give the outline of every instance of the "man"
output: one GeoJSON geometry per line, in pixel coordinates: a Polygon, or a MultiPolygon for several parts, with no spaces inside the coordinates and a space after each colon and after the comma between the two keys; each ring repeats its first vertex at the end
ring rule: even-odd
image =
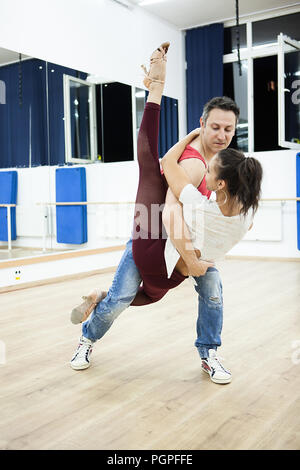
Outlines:
{"type": "MultiPolygon", "coordinates": [[[[195,344],[201,358],[202,369],[210,375],[212,381],[216,383],[229,383],[231,379],[231,373],[223,367],[216,355],[217,347],[221,345],[221,335],[223,320],[223,310],[222,285],[219,273],[216,268],[211,268],[208,272],[199,262],[194,251],[188,248],[191,244],[188,231],[184,230],[180,238],[174,235],[176,225],[184,227],[181,205],[168,188],[163,219],[166,230],[177,250],[187,266],[187,274],[193,276],[195,281],[195,289],[198,294],[197,338],[195,344]],[[175,224],[168,223],[172,218],[175,224]]],[[[210,196],[205,184],[205,176],[207,164],[218,151],[228,147],[234,134],[239,114],[239,110],[234,101],[226,97],[218,97],[209,101],[204,107],[200,122],[201,130],[199,135],[187,147],[180,160],[180,165],[184,168],[192,183],[205,195],[210,196]]],[[[71,367],[76,370],[84,369],[90,366],[90,357],[94,343],[106,333],[119,314],[129,306],[135,297],[142,279],[134,262],[132,252],[132,240],[129,240],[116,272],[113,282],[105,298],[99,302],[90,318],[83,324],[81,340],[71,362],[71,367]]]]}

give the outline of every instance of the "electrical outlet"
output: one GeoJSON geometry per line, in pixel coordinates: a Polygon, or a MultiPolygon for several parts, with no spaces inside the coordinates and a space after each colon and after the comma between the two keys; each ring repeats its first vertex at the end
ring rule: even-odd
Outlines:
{"type": "Polygon", "coordinates": [[[17,281],[21,279],[21,271],[20,269],[16,269],[14,274],[15,276],[15,280],[17,281]]]}

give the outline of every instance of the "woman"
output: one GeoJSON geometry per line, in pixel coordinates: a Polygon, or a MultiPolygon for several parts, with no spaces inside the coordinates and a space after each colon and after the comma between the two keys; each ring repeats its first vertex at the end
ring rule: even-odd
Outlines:
{"type": "MultiPolygon", "coordinates": [[[[143,282],[131,305],[145,305],[158,301],[171,289],[177,286],[187,278],[188,270],[170,240],[165,235],[161,214],[157,218],[153,218],[153,208],[159,208],[165,201],[167,189],[166,179],[173,193],[182,202],[184,216],[192,237],[192,241],[199,261],[204,267],[204,271],[236,244],[251,226],[254,213],[258,205],[262,175],[262,170],[258,161],[252,158],[247,158],[240,152],[230,149],[220,151],[209,163],[206,179],[207,190],[216,191],[216,201],[208,201],[190,182],[184,171],[177,163],[185,148],[201,131],[196,129],[170,149],[162,160],[162,165],[165,175],[165,179],[161,173],[157,149],[158,140],[160,105],[164,85],[166,58],[169,43],[165,43],[151,55],[150,70],[144,81],[145,86],[150,89],[138,137],[138,161],[140,173],[135,207],[133,239],[133,256],[143,282]]],[[[72,311],[71,322],[78,323],[85,321],[98,303],[105,297],[106,293],[95,290],[86,298],[85,302],[72,311]]]]}
{"type": "MultiPolygon", "coordinates": [[[[241,240],[252,224],[253,216],[258,206],[262,174],[261,164],[254,158],[246,158],[243,153],[232,149],[221,150],[210,162],[207,168],[206,183],[208,191],[216,191],[216,201],[210,201],[191,184],[185,172],[177,163],[186,146],[199,135],[201,129],[195,129],[168,151],[161,162],[168,185],[183,205],[184,219],[189,229],[197,256],[202,262],[206,269],[223,256],[237,243],[241,240]],[[201,222],[198,227],[194,224],[196,219],[201,222]]],[[[170,290],[185,280],[188,274],[187,268],[171,241],[165,234],[161,216],[157,218],[153,217],[153,207],[159,208],[165,201],[167,186],[161,174],[157,148],[158,141],[160,105],[164,85],[166,57],[169,43],[165,43],[152,54],[150,61],[150,70],[144,81],[145,86],[150,90],[144,112],[138,138],[138,162],[140,171],[134,218],[133,257],[142,277],[143,283],[131,305],[144,305],[158,301],[170,290]]],[[[86,297],[84,303],[72,311],[72,323],[78,323],[85,320],[98,302],[102,300],[106,292],[95,291],[86,297]]]]}

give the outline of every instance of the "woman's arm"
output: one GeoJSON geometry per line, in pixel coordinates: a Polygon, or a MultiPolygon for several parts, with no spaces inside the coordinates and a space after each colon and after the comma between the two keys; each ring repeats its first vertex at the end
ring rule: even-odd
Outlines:
{"type": "Polygon", "coordinates": [[[176,197],[179,198],[181,192],[184,187],[191,182],[186,173],[178,164],[178,160],[182,154],[186,146],[199,135],[201,129],[195,129],[184,138],[174,145],[165,155],[162,159],[161,162],[162,167],[169,186],[176,197]]]}
{"type": "Polygon", "coordinates": [[[201,276],[205,274],[208,268],[214,264],[198,259],[201,255],[200,251],[194,249],[191,239],[190,233],[188,228],[184,221],[182,211],[182,206],[173,194],[169,187],[167,194],[165,207],[162,216],[163,221],[166,231],[178,253],[180,254],[182,262],[184,263],[186,272],[181,271],[177,264],[176,267],[183,275],[197,276],[201,276]]]}

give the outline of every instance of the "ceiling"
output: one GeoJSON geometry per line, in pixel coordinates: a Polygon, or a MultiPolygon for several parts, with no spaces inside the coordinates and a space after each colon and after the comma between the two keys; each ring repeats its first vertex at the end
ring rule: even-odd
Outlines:
{"type": "MultiPolygon", "coordinates": [[[[187,29],[209,23],[227,20],[235,19],[235,0],[212,0],[208,3],[207,0],[113,0],[111,1],[122,2],[132,5],[135,7],[142,8],[146,11],[175,26],[179,29],[187,29]]],[[[274,9],[279,10],[286,7],[300,7],[300,2],[294,2],[290,0],[239,0],[239,13],[241,18],[249,15],[274,9]]],[[[11,62],[19,61],[19,54],[15,52],[0,48],[0,64],[5,64],[11,62]]],[[[28,56],[22,55],[22,60],[28,56]]]]}
{"type": "MultiPolygon", "coordinates": [[[[210,23],[233,19],[235,18],[235,0],[213,0],[209,1],[205,0],[127,0],[129,4],[138,5],[146,11],[174,25],[179,29],[186,29],[210,23]]],[[[297,5],[300,7],[300,3],[292,0],[239,0],[239,17],[251,15],[255,13],[297,5]]]]}
{"type": "MultiPolygon", "coordinates": [[[[0,64],[5,64],[19,61],[19,53],[9,50],[2,48],[0,48],[0,64]]],[[[22,59],[23,59],[29,56],[27,56],[23,54],[22,55],[22,59]]]]}

